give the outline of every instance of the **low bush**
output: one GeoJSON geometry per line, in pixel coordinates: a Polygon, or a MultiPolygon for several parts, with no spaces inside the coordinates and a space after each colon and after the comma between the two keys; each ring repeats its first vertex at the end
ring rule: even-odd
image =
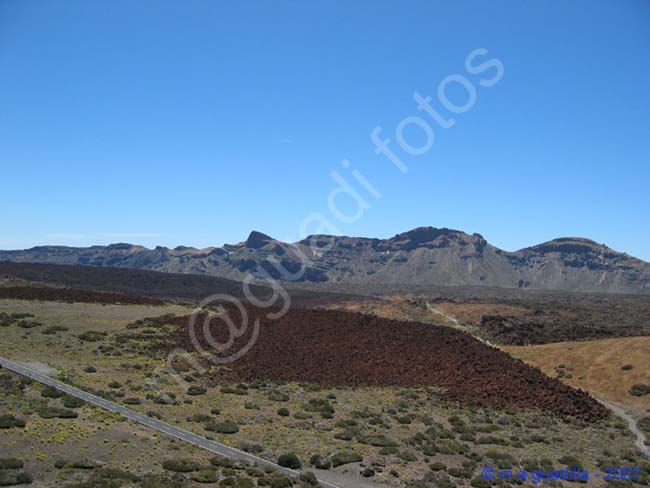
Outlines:
{"type": "Polygon", "coordinates": [[[76,397],[75,397],[67,395],[63,397],[63,406],[67,408],[78,408],[82,407],[85,403],[84,401],[76,397]]]}
{"type": "Polygon", "coordinates": [[[31,475],[23,472],[15,473],[4,473],[0,472],[0,486],[13,486],[25,484],[31,484],[33,480],[31,475]]]}
{"type": "Polygon", "coordinates": [[[360,443],[367,444],[377,447],[397,447],[398,443],[382,434],[377,435],[367,436],[359,436],[358,440],[360,443]]]}
{"type": "Polygon", "coordinates": [[[476,476],[478,477],[473,478],[470,483],[472,487],[479,488],[490,488],[493,484],[489,481],[480,476],[476,476]]]}
{"type": "Polygon", "coordinates": [[[193,396],[203,395],[207,393],[207,389],[199,386],[190,386],[187,391],[187,394],[193,396]]]}
{"type": "Polygon", "coordinates": [[[41,396],[47,398],[60,398],[66,395],[62,392],[50,386],[45,386],[41,391],[41,396]]]}
{"type": "Polygon", "coordinates": [[[20,320],[16,325],[19,327],[28,329],[38,327],[42,325],[40,322],[33,320],[20,320]]]}
{"type": "Polygon", "coordinates": [[[103,339],[107,334],[106,332],[91,331],[87,331],[82,333],[77,336],[80,340],[88,342],[97,342],[103,339]]]}
{"type": "Polygon", "coordinates": [[[69,330],[67,327],[63,326],[51,326],[41,331],[41,333],[47,335],[51,335],[55,334],[59,332],[64,332],[69,330]]]}
{"type": "Polygon", "coordinates": [[[219,479],[217,474],[214,469],[202,469],[192,474],[192,480],[198,483],[216,483],[219,479]]]}
{"type": "Polygon", "coordinates": [[[348,430],[336,433],[332,436],[336,439],[346,441],[350,441],[354,439],[355,435],[356,434],[352,431],[348,430]]]}
{"type": "Polygon", "coordinates": [[[253,454],[259,454],[263,452],[264,450],[263,446],[258,444],[246,442],[242,442],[239,447],[242,451],[253,454]]]}
{"type": "Polygon", "coordinates": [[[319,486],[319,484],[315,474],[310,471],[305,472],[301,473],[299,478],[300,482],[309,486],[319,486]]]}
{"type": "Polygon", "coordinates": [[[269,393],[269,399],[273,401],[282,402],[290,401],[288,400],[291,398],[287,394],[277,390],[274,390],[269,393]]]}
{"type": "Polygon", "coordinates": [[[225,386],[220,389],[221,392],[225,394],[246,395],[249,393],[246,389],[235,387],[225,386]]]}
{"type": "Polygon", "coordinates": [[[632,386],[630,390],[629,389],[629,394],[635,396],[644,396],[650,394],[650,385],[644,384],[637,384],[633,386],[632,386]]]}
{"type": "Polygon", "coordinates": [[[286,453],[288,454],[283,454],[279,456],[277,463],[280,466],[292,469],[299,469],[302,464],[298,457],[293,453],[286,453]]]}
{"type": "Polygon", "coordinates": [[[10,470],[19,469],[23,468],[24,464],[22,460],[15,458],[0,458],[0,470],[10,470]]]}
{"type": "Polygon", "coordinates": [[[163,461],[162,465],[165,470],[176,472],[187,473],[197,471],[200,467],[197,463],[191,460],[187,459],[172,459],[163,461]]]}
{"type": "Polygon", "coordinates": [[[316,469],[320,469],[325,470],[330,469],[332,464],[330,460],[326,457],[319,454],[314,454],[310,459],[310,464],[316,468],[316,469]]]}
{"type": "MultiPolygon", "coordinates": [[[[271,488],[289,488],[293,486],[294,482],[292,478],[278,474],[272,474],[259,479],[258,478],[257,485],[260,486],[267,486],[271,488]]],[[[227,485],[223,485],[223,480],[221,483],[222,487],[227,485]]],[[[252,484],[252,480],[250,480],[252,484]]],[[[249,485],[252,487],[253,485],[249,485]]]]}
{"type": "Polygon", "coordinates": [[[0,416],[0,429],[8,429],[17,427],[18,428],[24,428],[26,425],[26,421],[22,419],[17,418],[13,415],[4,415],[0,416]]]}
{"type": "Polygon", "coordinates": [[[339,466],[352,463],[360,462],[364,459],[362,456],[354,452],[350,451],[343,451],[337,453],[332,456],[331,461],[333,467],[339,466]]]}
{"type": "Polygon", "coordinates": [[[205,430],[225,434],[234,434],[239,432],[239,427],[237,423],[233,421],[228,420],[221,422],[209,422],[204,426],[205,430]]]}
{"type": "Polygon", "coordinates": [[[577,467],[582,468],[583,464],[578,458],[572,455],[566,455],[558,459],[558,462],[562,464],[564,466],[571,468],[577,467]]]}
{"type": "Polygon", "coordinates": [[[75,411],[63,408],[51,407],[46,407],[38,408],[37,412],[40,417],[46,419],[56,418],[67,419],[77,418],[79,416],[75,411]]]}

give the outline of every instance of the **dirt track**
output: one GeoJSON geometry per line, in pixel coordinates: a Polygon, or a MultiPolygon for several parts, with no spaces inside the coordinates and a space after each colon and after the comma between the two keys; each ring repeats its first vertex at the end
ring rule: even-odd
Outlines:
{"type": "MultiPolygon", "coordinates": [[[[249,352],[219,375],[219,380],[250,381],[259,379],[302,382],[344,386],[434,386],[446,388],[446,398],[473,405],[484,406],[537,408],[564,416],[573,416],[587,420],[596,420],[608,416],[608,410],[584,392],[570,387],[543,374],[538,370],[457,330],[418,323],[390,320],[368,315],[338,311],[293,309],[277,321],[263,320],[258,340],[249,352]]],[[[176,322],[180,327],[174,342],[187,350],[194,349],[188,333],[188,318],[178,318],[176,322]]],[[[222,320],[211,321],[210,330],[213,337],[224,342],[228,339],[227,328],[222,320]]],[[[201,335],[201,327],[197,327],[198,341],[207,349],[207,339],[201,335]]],[[[235,341],[233,349],[240,347],[249,339],[246,335],[235,341]]],[[[236,311],[229,309],[232,318],[237,319],[236,311]]]]}

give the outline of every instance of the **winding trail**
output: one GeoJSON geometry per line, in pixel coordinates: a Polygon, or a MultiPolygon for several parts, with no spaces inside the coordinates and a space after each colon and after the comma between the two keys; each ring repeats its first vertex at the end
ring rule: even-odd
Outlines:
{"type": "Polygon", "coordinates": [[[462,324],[453,316],[449,315],[426,302],[427,309],[435,314],[443,317],[453,324],[453,327],[469,334],[479,341],[492,347],[497,347],[489,341],[478,336],[470,331],[467,327],[462,324]]]}
{"type": "Polygon", "coordinates": [[[605,400],[596,398],[599,402],[615,413],[628,422],[630,429],[637,437],[636,446],[646,457],[650,458],[650,447],[646,443],[646,438],[643,432],[638,427],[635,418],[621,407],[605,400]]]}
{"type": "MultiPolygon", "coordinates": [[[[597,398],[592,394],[593,397],[599,402],[617,415],[626,420],[631,431],[636,435],[637,439],[635,445],[646,457],[650,458],[650,446],[646,445],[647,440],[643,432],[638,427],[635,418],[631,415],[623,408],[617,405],[602,399],[597,398]]],[[[471,334],[477,339],[491,346],[495,347],[488,341],[474,335],[461,324],[456,318],[449,315],[431,305],[427,302],[426,304],[428,309],[433,313],[443,317],[452,323],[455,328],[459,329],[471,334]]]]}

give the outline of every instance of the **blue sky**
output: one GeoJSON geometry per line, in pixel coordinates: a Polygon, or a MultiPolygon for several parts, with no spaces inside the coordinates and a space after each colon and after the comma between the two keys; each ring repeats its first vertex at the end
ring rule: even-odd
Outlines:
{"type": "MultiPolygon", "coordinates": [[[[482,234],[492,243],[510,251],[561,236],[585,236],[650,261],[649,191],[650,164],[650,28],[650,1],[408,2],[259,1],[239,2],[181,1],[0,1],[0,248],[9,249],[44,244],[88,245],[114,242],[201,247],[242,241],[253,228],[285,240],[298,240],[305,217],[318,213],[344,234],[384,237],[419,226],[451,227],[482,234]],[[432,127],[433,145],[422,155],[408,155],[396,141],[396,127],[408,117],[420,117],[432,127]],[[368,204],[353,222],[342,222],[331,210],[327,199],[338,186],[331,172],[336,170],[368,204]],[[477,93],[473,107],[453,115],[438,99],[438,85],[449,75],[463,76],[477,93]],[[503,77],[493,86],[480,86],[480,80],[496,78],[497,67],[473,75],[465,69],[466,57],[478,47],[488,51],[472,60],[474,67],[493,58],[503,64],[503,77]],[[415,107],[414,92],[432,97],[432,105],[445,119],[456,118],[455,126],[445,129],[415,107]],[[409,171],[403,173],[375,148],[370,136],[376,126],[409,171]],[[356,170],[382,194],[376,199],[353,177],[356,170]]],[[[427,133],[411,123],[401,134],[412,147],[424,146],[427,133]]],[[[451,82],[444,92],[451,104],[464,105],[469,96],[459,83],[451,82]]],[[[359,201],[335,191],[335,206],[342,214],[353,215],[359,201]]]]}

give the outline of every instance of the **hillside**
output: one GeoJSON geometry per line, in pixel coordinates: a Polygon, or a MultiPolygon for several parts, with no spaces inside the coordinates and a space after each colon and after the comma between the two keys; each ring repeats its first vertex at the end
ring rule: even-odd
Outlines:
{"type": "Polygon", "coordinates": [[[514,252],[508,252],[491,245],[479,234],[469,234],[455,230],[423,227],[385,239],[360,238],[340,236],[313,236],[294,244],[286,244],[254,230],[245,242],[204,249],[185,247],[149,249],[131,244],[117,244],[84,248],[45,246],[19,251],[0,251],[0,261],[30,262],[132,268],[166,272],[201,274],[241,281],[249,273],[260,274],[265,271],[276,279],[320,283],[437,285],[450,286],[483,286],[591,292],[650,293],[650,264],[587,239],[581,238],[561,238],[514,252]]]}
{"type": "MultiPolygon", "coordinates": [[[[109,292],[113,295],[118,294],[111,302],[118,301],[129,303],[125,296],[137,297],[136,303],[142,303],[143,297],[154,297],[158,299],[178,299],[198,302],[215,294],[225,294],[246,301],[242,283],[218,277],[189,274],[167,273],[136,269],[35,263],[0,262],[0,295],[6,298],[80,300],[80,290],[109,292]]],[[[337,292],[315,292],[308,290],[291,288],[288,291],[293,306],[313,306],[353,299],[356,295],[337,292]]],[[[257,299],[267,300],[274,294],[270,287],[259,285],[251,285],[250,290],[257,299]]],[[[100,302],[105,301],[96,293],[86,294],[94,301],[100,302]]]]}

